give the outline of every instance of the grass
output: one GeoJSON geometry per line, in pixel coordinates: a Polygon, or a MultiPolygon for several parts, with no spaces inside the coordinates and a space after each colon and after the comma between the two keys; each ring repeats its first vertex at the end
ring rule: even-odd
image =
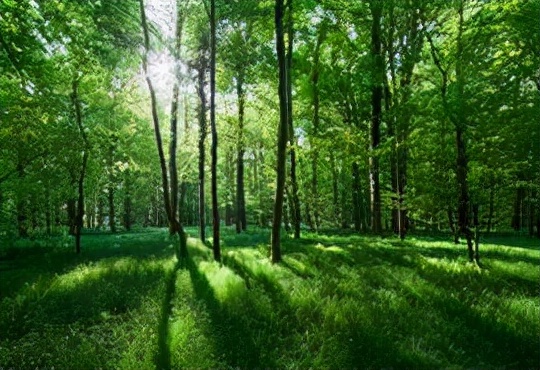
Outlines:
{"type": "Polygon", "coordinates": [[[19,241],[9,249],[0,249],[0,368],[104,369],[259,368],[463,368],[507,369],[540,368],[540,247],[537,240],[511,237],[486,239],[481,246],[482,270],[467,262],[465,246],[455,246],[448,237],[412,237],[401,243],[398,239],[351,235],[304,234],[301,240],[283,239],[283,264],[271,265],[268,261],[268,230],[256,230],[240,235],[226,228],[223,232],[223,265],[212,262],[210,249],[195,239],[189,239],[190,259],[181,263],[176,261],[171,241],[162,229],[129,234],[85,234],[82,256],[74,255],[69,238],[57,238],[19,241]]]}

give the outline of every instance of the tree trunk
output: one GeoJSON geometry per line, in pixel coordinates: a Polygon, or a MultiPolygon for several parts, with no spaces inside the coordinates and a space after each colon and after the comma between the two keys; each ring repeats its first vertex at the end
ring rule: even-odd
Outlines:
{"type": "Polygon", "coordinates": [[[147,54],[149,53],[150,49],[149,35],[144,4],[144,0],[139,0],[140,2],[141,20],[143,31],[145,49],[143,55],[143,68],[147,85],[149,90],[151,101],[151,109],[154,131],[160,164],[162,182],[163,198],[167,215],[169,215],[171,208],[169,189],[169,185],[166,162],[161,135],[159,119],[157,108],[157,101],[155,91],[152,82],[148,73],[148,69],[147,54]]]}
{"type": "MultiPolygon", "coordinates": [[[[27,194],[22,189],[18,188],[16,193],[17,197],[17,223],[18,233],[19,237],[23,238],[28,237],[28,227],[27,223],[28,219],[27,210],[26,198],[27,194]]],[[[17,165],[17,172],[19,181],[22,181],[25,175],[23,163],[19,161],[17,165]]]]}
{"type": "Polygon", "coordinates": [[[74,79],[72,85],[72,91],[71,98],[75,113],[75,117],[79,131],[83,140],[83,155],[81,168],[78,180],[78,193],[76,214],[74,231],[75,231],[76,252],[78,255],[81,251],[81,235],[83,226],[84,210],[84,184],[89,154],[89,142],[83,125],[82,118],[81,106],[78,94],[78,88],[79,80],[74,79]]]}
{"type": "Polygon", "coordinates": [[[540,240],[540,207],[538,207],[536,213],[537,214],[536,221],[536,235],[540,240]]]}
{"type": "Polygon", "coordinates": [[[512,228],[516,231],[520,231],[522,227],[521,221],[522,217],[523,209],[522,211],[523,206],[524,190],[522,187],[518,187],[516,192],[516,196],[514,204],[514,210],[512,220],[512,228]]]}
{"type": "Polygon", "coordinates": [[[489,199],[489,207],[487,224],[487,228],[486,232],[489,233],[492,231],[492,227],[494,214],[494,197],[495,189],[493,184],[490,188],[489,199]]]}
{"type": "Polygon", "coordinates": [[[276,263],[281,262],[281,250],[280,237],[284,195],[284,190],[286,174],[286,155],[288,135],[288,100],[290,97],[288,95],[287,81],[288,75],[285,50],[283,24],[284,0],[275,0],[275,21],[276,43],[276,49],[278,61],[279,77],[279,84],[278,88],[280,115],[277,144],[277,173],[276,190],[273,211],[273,219],[271,239],[271,262],[276,263]]]}
{"type": "Polygon", "coordinates": [[[216,126],[215,111],[215,98],[216,84],[215,80],[216,66],[216,29],[215,0],[211,0],[210,7],[211,50],[210,73],[210,117],[212,144],[211,145],[211,187],[212,209],[213,231],[213,241],[212,245],[213,249],[213,256],[215,261],[219,262],[221,261],[220,238],[220,223],[219,208],[217,188],[217,163],[218,159],[217,154],[218,142],[218,138],[216,126]]]}
{"type": "Polygon", "coordinates": [[[354,161],[352,165],[352,204],[353,202],[352,213],[355,232],[360,232],[362,223],[361,218],[361,190],[360,171],[358,162],[354,161]]]}
{"type": "Polygon", "coordinates": [[[108,190],[108,195],[109,215],[109,225],[111,233],[116,233],[116,224],[115,220],[116,214],[115,216],[114,195],[114,189],[112,185],[109,185],[108,190]]]}
{"type": "Polygon", "coordinates": [[[285,196],[283,206],[283,222],[285,230],[288,234],[291,230],[289,216],[290,212],[292,214],[291,200],[290,196],[290,192],[287,185],[285,185],[285,196]]]}
{"type": "Polygon", "coordinates": [[[234,207],[235,205],[235,186],[234,186],[236,179],[236,174],[235,159],[234,155],[233,150],[227,150],[225,156],[225,166],[224,173],[226,181],[225,182],[225,195],[226,199],[225,208],[225,215],[224,219],[226,226],[232,226],[235,215],[234,213],[235,211],[234,207]]]}
{"type": "Polygon", "coordinates": [[[465,117],[463,113],[465,104],[464,87],[465,81],[462,66],[463,44],[463,39],[462,41],[464,20],[463,16],[464,8],[464,1],[461,0],[458,7],[459,20],[458,24],[457,47],[455,59],[456,93],[456,102],[450,106],[447,98],[448,84],[448,72],[443,66],[437,49],[429,32],[426,33],[431,49],[432,58],[442,77],[441,94],[444,109],[448,117],[452,122],[456,131],[456,175],[458,187],[458,227],[459,233],[465,235],[467,242],[470,261],[479,263],[479,256],[477,246],[473,251],[473,234],[470,228],[469,205],[468,174],[468,160],[466,154],[466,141],[464,137],[466,126],[465,117]]]}
{"type": "MultiPolygon", "coordinates": [[[[144,41],[144,51],[142,61],[146,80],[150,94],[152,115],[154,130],[160,163],[162,183],[163,196],[165,212],[169,227],[169,231],[171,235],[178,234],[179,238],[179,246],[178,257],[182,258],[187,256],[186,237],[182,226],[176,218],[177,196],[178,192],[177,173],[176,167],[177,115],[178,93],[176,90],[178,87],[178,82],[176,78],[173,87],[173,100],[171,110],[174,114],[170,118],[176,122],[171,122],[171,148],[169,168],[171,175],[172,189],[169,188],[169,176],[167,172],[167,166],[162,142],[155,90],[148,74],[148,66],[147,55],[150,49],[149,34],[144,5],[144,0],[139,0],[144,41]]],[[[182,23],[183,17],[178,9],[177,16],[176,43],[176,51],[178,51],[181,40],[182,23]]]]}
{"type": "Polygon", "coordinates": [[[459,191],[458,208],[458,227],[461,234],[465,235],[468,247],[470,261],[477,260],[478,262],[478,257],[473,250],[472,240],[473,236],[469,226],[469,196],[467,180],[468,162],[466,155],[466,144],[463,135],[463,130],[458,126],[456,130],[457,162],[457,178],[459,191]]]}
{"type": "Polygon", "coordinates": [[[381,32],[382,2],[378,0],[372,0],[370,6],[373,19],[371,34],[371,49],[374,66],[372,76],[372,99],[371,103],[372,107],[371,126],[370,161],[370,182],[371,204],[371,215],[372,219],[371,226],[374,233],[379,234],[382,230],[381,218],[382,220],[381,209],[380,189],[379,176],[379,159],[376,151],[380,142],[380,129],[382,110],[382,94],[383,90],[382,85],[384,71],[384,67],[381,52],[381,32]]]}
{"type": "Polygon", "coordinates": [[[296,173],[297,171],[296,146],[297,144],[294,132],[292,94],[292,80],[291,76],[292,70],[292,56],[294,39],[293,18],[293,0],[288,0],[288,17],[287,28],[288,40],[286,60],[287,76],[287,93],[288,97],[287,102],[287,120],[289,140],[290,166],[290,177],[292,194],[290,194],[291,198],[291,212],[294,231],[294,239],[299,239],[301,236],[301,213],[298,182],[296,173]]]}
{"type": "Polygon", "coordinates": [[[237,157],[236,190],[236,232],[239,233],[246,229],[245,193],[244,182],[244,156],[245,152],[244,145],[244,137],[243,133],[244,129],[245,94],[243,87],[244,74],[242,70],[237,77],[237,86],[236,84],[238,107],[238,140],[237,157]]]}
{"type": "Polygon", "coordinates": [[[205,242],[206,237],[205,232],[205,228],[206,224],[205,219],[205,142],[207,133],[206,108],[207,103],[206,101],[205,84],[206,62],[203,57],[202,57],[198,71],[198,92],[200,100],[199,115],[199,138],[198,142],[199,158],[198,166],[199,196],[199,237],[201,241],[205,242]]]}
{"type": "Polygon", "coordinates": [[[131,222],[132,217],[131,213],[132,211],[131,196],[131,182],[129,170],[126,170],[124,181],[124,187],[125,191],[124,198],[124,227],[126,231],[131,231],[131,222]]]}
{"type": "Polygon", "coordinates": [[[333,212],[335,226],[340,227],[340,218],[339,213],[340,215],[339,207],[340,209],[339,190],[339,176],[338,169],[334,153],[332,151],[330,154],[330,162],[332,170],[332,198],[334,207],[333,212]]]}
{"type": "MultiPolygon", "coordinates": [[[[46,234],[51,236],[52,232],[52,207],[51,196],[50,185],[50,181],[48,181],[47,184],[46,192],[45,197],[46,197],[45,208],[45,218],[46,234]]],[[[1,203],[2,205],[1,198],[1,193],[0,196],[0,211],[1,209],[1,203]]]]}
{"type": "Polygon", "coordinates": [[[530,237],[534,237],[534,228],[535,226],[534,221],[535,217],[534,200],[536,197],[536,192],[532,190],[528,191],[527,201],[527,205],[528,225],[528,233],[530,237]]]}
{"type": "Polygon", "coordinates": [[[403,128],[402,130],[400,144],[397,150],[397,156],[398,164],[397,162],[398,180],[398,215],[399,235],[400,239],[404,239],[406,235],[408,227],[408,216],[407,207],[405,203],[405,197],[407,181],[408,152],[405,143],[407,139],[406,138],[408,128],[403,128]]]}

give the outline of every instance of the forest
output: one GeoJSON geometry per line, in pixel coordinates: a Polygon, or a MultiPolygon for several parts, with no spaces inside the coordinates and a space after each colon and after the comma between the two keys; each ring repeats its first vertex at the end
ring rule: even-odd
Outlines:
{"type": "Polygon", "coordinates": [[[540,0],[0,0],[0,369],[363,368],[449,368],[513,369],[540,368],[540,0]]]}

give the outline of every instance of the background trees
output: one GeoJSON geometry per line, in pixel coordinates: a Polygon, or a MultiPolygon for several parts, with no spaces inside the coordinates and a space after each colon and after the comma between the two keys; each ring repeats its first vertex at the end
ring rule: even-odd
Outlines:
{"type": "Polygon", "coordinates": [[[148,13],[146,38],[140,19],[140,1],[91,2],[77,5],[53,1],[2,1],[0,25],[0,152],[0,198],[2,234],[23,236],[60,231],[63,226],[76,235],[82,224],[87,228],[129,229],[134,225],[200,225],[203,241],[211,207],[240,233],[249,225],[269,226],[273,222],[277,243],[280,224],[300,237],[300,228],[353,228],[358,232],[394,232],[404,238],[409,229],[467,230],[472,225],[474,209],[482,229],[490,232],[512,228],[538,234],[539,211],[540,135],[537,119],[540,107],[538,34],[531,31],[540,8],[538,0],[481,2],[476,0],[412,2],[408,0],[348,2],[334,0],[283,2],[283,45],[288,79],[282,76],[287,117],[280,113],[274,8],[273,2],[214,2],[189,1],[144,4],[148,13]],[[146,44],[148,75],[155,90],[155,110],[148,110],[148,98],[141,86],[141,60],[138,53],[146,44]],[[211,159],[206,139],[212,96],[215,100],[215,132],[221,139],[211,159]],[[169,158],[170,165],[155,159],[149,119],[158,119],[163,158],[169,158]],[[214,200],[199,180],[211,169],[215,172],[214,200]],[[215,96],[210,89],[210,46],[215,44],[215,96]],[[278,157],[276,140],[280,119],[287,119],[287,135],[281,134],[278,157]],[[210,14],[215,8],[215,39],[210,43],[210,14]],[[179,23],[183,31],[180,36],[166,26],[179,23]]]}

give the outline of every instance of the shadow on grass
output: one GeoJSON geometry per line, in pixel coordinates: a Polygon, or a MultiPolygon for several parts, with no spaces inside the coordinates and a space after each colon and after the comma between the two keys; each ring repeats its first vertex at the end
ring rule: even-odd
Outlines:
{"type": "MultiPolygon", "coordinates": [[[[500,282],[490,277],[477,275],[477,280],[470,274],[463,274],[456,284],[455,276],[448,277],[448,270],[436,265],[425,265],[419,272],[419,276],[439,291],[437,294],[430,294],[424,304],[437,311],[439,316],[449,323],[448,328],[454,328],[450,333],[450,339],[454,338],[455,343],[461,346],[465,358],[472,359],[466,366],[475,366],[479,364],[503,364],[510,368],[540,368],[540,342],[537,335],[526,334],[527,330],[521,331],[523,318],[519,312],[512,312],[511,305],[499,307],[500,303],[494,298],[488,297],[498,297],[500,292],[500,282]],[[502,316],[485,315],[487,305],[493,305],[492,309],[496,309],[502,316]],[[510,327],[516,321],[521,323],[516,327],[510,327]],[[478,302],[484,302],[484,307],[478,307],[478,302]]],[[[519,286],[531,282],[523,280],[516,283],[516,289],[511,289],[513,294],[519,286]]],[[[410,287],[405,287],[405,291],[410,293],[410,287]]],[[[538,297],[537,293],[531,297],[538,297]]]]}
{"type": "Polygon", "coordinates": [[[130,258],[107,259],[96,264],[77,268],[51,279],[44,279],[33,285],[28,285],[18,293],[14,299],[6,299],[2,301],[2,308],[6,311],[1,315],[0,330],[5,338],[16,339],[20,338],[30,331],[35,330],[45,325],[68,325],[75,324],[94,325],[138,308],[141,304],[144,297],[160,290],[164,273],[162,260],[153,260],[144,264],[135,259],[130,258]]]}
{"type": "Polygon", "coordinates": [[[171,369],[170,333],[169,320],[171,316],[173,308],[173,300],[175,296],[177,273],[182,266],[182,262],[177,262],[172,270],[168,274],[166,281],[166,287],[161,306],[161,310],[158,331],[158,353],[156,354],[155,361],[157,369],[171,369]]]}
{"type": "MultiPolygon", "coordinates": [[[[341,329],[337,346],[348,353],[343,355],[343,361],[354,366],[438,367],[451,365],[454,357],[460,358],[455,363],[468,367],[483,366],[488,367],[504,365],[513,368],[538,368],[540,357],[538,336],[531,335],[531,331],[512,326],[514,320],[519,320],[519,312],[500,317],[488,316],[485,312],[495,312],[499,315],[507,315],[505,306],[516,292],[531,298],[538,296],[538,282],[499,269],[478,271],[467,262],[466,249],[459,246],[453,248],[429,245],[429,240],[422,247],[412,243],[395,241],[380,247],[367,244],[343,243],[332,243],[325,245],[313,238],[300,244],[288,246],[283,265],[300,278],[321,281],[319,291],[327,299],[351,299],[356,302],[378,302],[384,294],[407,298],[398,311],[392,312],[390,301],[378,311],[374,310],[369,313],[371,320],[383,329],[390,322],[400,322],[400,316],[407,317],[407,322],[388,327],[387,335],[379,335],[369,327],[352,323],[349,328],[341,329]],[[433,336],[435,331],[447,336],[433,341],[435,348],[429,349],[430,343],[423,342],[432,353],[420,354],[417,346],[423,335],[433,336]],[[396,351],[391,344],[403,338],[416,337],[409,349],[396,351]],[[409,285],[415,279],[425,282],[431,290],[418,294],[409,285]],[[342,282],[351,276],[366,288],[348,287],[342,282]],[[445,320],[433,320],[431,329],[427,319],[431,314],[445,320]],[[388,357],[382,362],[373,356],[374,352],[388,357]],[[416,333],[414,322],[421,327],[426,326],[423,332],[416,333]],[[484,311],[475,309],[483,304],[492,305],[484,311]],[[298,268],[299,264],[313,267],[307,270],[298,268]],[[453,346],[462,353],[453,353],[449,345],[453,346]],[[336,266],[341,266],[340,271],[336,274],[336,266]],[[506,295],[503,299],[498,298],[499,294],[506,295]]],[[[486,259],[495,257],[504,263],[532,262],[533,258],[508,253],[486,250],[486,259]]]]}
{"type": "Polygon", "coordinates": [[[24,241],[25,245],[10,249],[9,253],[0,256],[0,273],[2,277],[0,281],[0,299],[12,296],[26,286],[54,279],[56,275],[61,275],[79,266],[92,264],[104,259],[128,257],[142,261],[152,257],[159,258],[168,258],[173,254],[173,250],[169,247],[170,243],[167,239],[167,233],[161,230],[153,231],[149,233],[95,234],[83,235],[83,243],[81,255],[77,255],[71,247],[72,238],[51,238],[44,241],[24,241]]]}
{"type": "MultiPolygon", "coordinates": [[[[261,364],[261,348],[257,346],[257,342],[254,336],[255,328],[246,326],[242,316],[248,314],[245,312],[233,312],[222,304],[216,297],[213,289],[204,273],[201,272],[192,258],[189,258],[186,265],[189,274],[196,298],[204,302],[208,311],[212,324],[209,329],[214,339],[215,347],[219,358],[225,361],[229,367],[254,368],[261,364]]],[[[267,366],[272,366],[272,363],[268,363],[267,366]]],[[[261,317],[259,319],[263,320],[265,318],[261,317]]]]}
{"type": "Polygon", "coordinates": [[[260,244],[267,244],[269,240],[270,236],[270,229],[250,229],[239,234],[236,233],[234,229],[229,229],[225,228],[221,236],[224,246],[239,247],[254,247],[260,244]]]}

